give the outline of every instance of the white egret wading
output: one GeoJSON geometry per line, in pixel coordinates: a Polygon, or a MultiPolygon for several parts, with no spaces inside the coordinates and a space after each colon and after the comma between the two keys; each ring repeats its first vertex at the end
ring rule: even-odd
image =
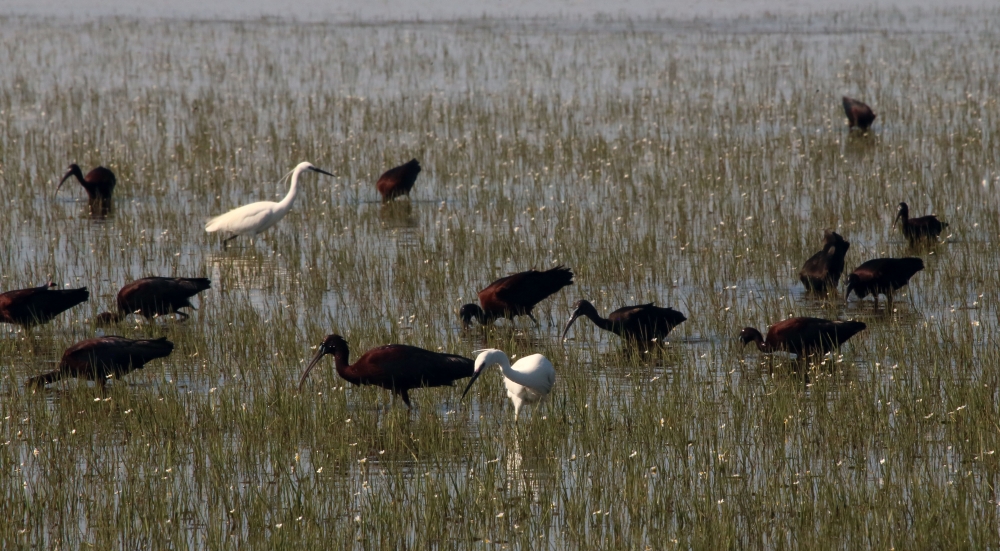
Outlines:
{"type": "Polygon", "coordinates": [[[498,349],[486,349],[475,352],[479,354],[475,362],[474,373],[463,394],[463,398],[468,392],[472,385],[485,369],[495,364],[500,366],[504,376],[504,383],[508,394],[515,408],[515,422],[523,405],[528,404],[536,404],[548,395],[554,385],[556,374],[551,362],[541,354],[533,354],[520,359],[512,365],[507,355],[498,349]]]}
{"type": "Polygon", "coordinates": [[[224,247],[233,239],[241,235],[248,235],[253,237],[277,224],[290,210],[298,192],[298,178],[303,171],[308,170],[332,176],[330,172],[314,167],[310,162],[302,162],[292,171],[290,188],[287,194],[280,202],[262,201],[239,207],[208,221],[204,229],[208,232],[220,231],[234,234],[223,241],[224,247]]]}

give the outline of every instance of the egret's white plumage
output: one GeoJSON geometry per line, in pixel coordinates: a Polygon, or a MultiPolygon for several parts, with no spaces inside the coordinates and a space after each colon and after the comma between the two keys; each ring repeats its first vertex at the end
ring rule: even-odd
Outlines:
{"type": "Polygon", "coordinates": [[[550,361],[541,354],[533,354],[517,360],[512,366],[507,355],[498,349],[485,349],[478,352],[473,375],[463,394],[463,398],[475,381],[485,369],[493,365],[499,365],[504,375],[504,383],[508,394],[515,408],[515,421],[517,420],[520,410],[524,404],[536,404],[548,395],[554,384],[556,376],[555,370],[550,361]]]}
{"type": "Polygon", "coordinates": [[[291,174],[291,181],[289,190],[284,198],[280,202],[262,201],[239,207],[208,221],[204,229],[208,232],[220,231],[232,233],[232,236],[224,240],[224,244],[240,235],[248,235],[252,237],[270,228],[279,222],[291,209],[298,192],[298,177],[303,171],[308,170],[332,176],[330,172],[314,167],[310,162],[302,162],[295,167],[291,174]]]}

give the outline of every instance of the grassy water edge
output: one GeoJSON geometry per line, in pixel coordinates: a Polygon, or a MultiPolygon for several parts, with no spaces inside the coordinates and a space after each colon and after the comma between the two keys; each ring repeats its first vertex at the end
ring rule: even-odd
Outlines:
{"type": "Polygon", "coordinates": [[[0,19],[4,59],[0,71],[0,153],[8,244],[0,253],[0,289],[20,288],[46,281],[91,288],[91,301],[30,332],[6,330],[0,339],[0,517],[0,539],[10,545],[58,548],[432,547],[587,548],[998,548],[997,308],[1000,162],[996,12],[881,12],[692,24],[676,22],[449,22],[394,25],[298,25],[286,22],[93,21],[65,34],[58,19],[0,19]],[[551,399],[514,426],[498,373],[488,373],[462,404],[459,389],[415,390],[412,413],[382,390],[344,386],[327,358],[298,395],[296,379],[324,334],[345,334],[353,355],[393,341],[464,354],[491,345],[517,355],[544,352],[560,373],[551,399]],[[25,378],[50,368],[67,345],[95,334],[91,322],[126,280],[153,274],[212,277],[188,323],[124,324],[120,334],[171,337],[175,353],[112,385],[107,395],[74,381],[36,395],[22,389],[25,378]],[[834,228],[852,242],[847,269],[876,256],[920,255],[927,264],[886,315],[866,304],[805,298],[795,272],[820,243],[824,228],[834,228]],[[538,306],[539,330],[522,321],[486,332],[461,331],[456,310],[488,282],[509,272],[561,263],[574,268],[576,284],[538,306]],[[765,326],[793,314],[864,320],[870,328],[806,375],[738,345],[741,326],[765,326]],[[564,344],[556,338],[578,298],[589,298],[604,314],[624,304],[652,301],[680,309],[689,317],[656,357],[633,353],[587,323],[577,323],[564,344]],[[204,219],[240,204],[285,194],[278,179],[302,159],[333,172],[337,177],[306,176],[292,214],[252,246],[244,241],[227,251],[202,230],[204,219]],[[71,161],[112,167],[120,181],[109,219],[90,220],[79,187],[53,191],[71,161]],[[913,252],[889,225],[902,199],[917,213],[935,212],[951,224],[945,243],[913,252]],[[413,157],[424,166],[411,200],[381,207],[373,183],[384,169],[413,157]],[[873,134],[848,136],[838,102],[842,93],[865,99],[880,115],[873,134]]]}

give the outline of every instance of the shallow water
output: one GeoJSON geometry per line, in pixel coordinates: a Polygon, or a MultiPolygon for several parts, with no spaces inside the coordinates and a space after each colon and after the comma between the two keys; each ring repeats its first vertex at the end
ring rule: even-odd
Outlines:
{"type": "Polygon", "coordinates": [[[591,18],[601,5],[573,6],[572,17],[529,18],[565,12],[558,2],[514,6],[516,18],[477,19],[488,7],[463,4],[426,18],[372,4],[345,15],[343,5],[282,4],[290,12],[318,11],[318,24],[268,18],[270,5],[154,5],[9,3],[0,18],[4,60],[0,65],[0,159],[6,206],[0,288],[20,288],[46,281],[91,288],[91,301],[30,332],[3,328],[2,400],[6,498],[24,526],[1,533],[9,541],[39,545],[100,543],[127,527],[149,538],[155,533],[121,510],[122,495],[148,493],[160,499],[145,512],[183,522],[175,547],[319,541],[341,531],[339,543],[427,546],[443,537],[467,547],[501,539],[516,547],[543,539],[553,548],[636,547],[679,536],[689,547],[713,540],[737,546],[888,544],[900,530],[879,509],[880,498],[916,529],[904,548],[935,542],[919,531],[946,501],[968,534],[996,536],[995,498],[974,491],[995,482],[996,357],[1000,150],[997,146],[996,8],[819,10],[813,3],[739,4],[750,15],[733,19],[727,3],[704,3],[678,15],[659,4],[626,4],[625,17],[591,18]],[[485,374],[464,403],[457,389],[415,390],[412,413],[380,389],[344,387],[325,358],[300,397],[291,391],[318,341],[334,330],[349,338],[354,356],[380,343],[401,342],[459,353],[496,345],[517,356],[543,350],[560,372],[555,394],[516,428],[497,374],[485,374]],[[96,333],[89,320],[108,307],[124,282],[150,274],[206,276],[214,281],[188,322],[128,323],[113,331],[128,335],[167,335],[179,346],[173,355],[117,382],[108,398],[72,382],[38,396],[23,391],[24,379],[52,367],[64,347],[96,333]],[[823,228],[834,228],[852,242],[847,269],[876,256],[918,254],[928,265],[897,298],[896,313],[875,312],[869,301],[819,301],[804,294],[796,270],[819,245],[823,228]],[[766,360],[734,339],[743,325],[763,327],[793,314],[866,321],[870,328],[828,361],[836,367],[797,374],[789,362],[766,360]],[[576,284],[538,306],[539,329],[523,319],[488,332],[461,329],[456,310],[488,282],[514,271],[563,263],[576,270],[576,284]],[[582,319],[560,343],[571,303],[588,297],[604,314],[624,304],[656,301],[688,315],[660,355],[635,355],[582,319]],[[284,195],[283,174],[304,158],[337,176],[306,175],[294,211],[254,243],[239,238],[228,251],[202,229],[205,219],[241,204],[284,195]],[[53,192],[67,162],[109,165],[119,176],[112,214],[92,218],[79,186],[53,192]],[[890,226],[897,201],[907,199],[915,212],[935,212],[952,224],[943,243],[914,252],[890,226]],[[416,155],[424,167],[411,198],[383,207],[373,187],[379,173],[416,155]],[[842,93],[870,100],[880,115],[872,135],[848,135],[838,103],[842,93]],[[844,525],[821,516],[846,502],[862,504],[844,525]],[[705,541],[692,526],[718,526],[719,539],[705,541]],[[278,525],[302,527],[283,541],[278,525]],[[73,14],[93,17],[65,30],[73,14]],[[31,504],[54,495],[50,510],[31,504]],[[376,25],[389,14],[405,24],[376,25]]]}

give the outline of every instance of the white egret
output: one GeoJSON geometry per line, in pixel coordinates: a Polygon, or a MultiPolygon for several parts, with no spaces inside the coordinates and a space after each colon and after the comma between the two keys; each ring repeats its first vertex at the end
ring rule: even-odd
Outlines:
{"type": "Polygon", "coordinates": [[[295,167],[291,174],[291,181],[289,191],[280,202],[262,201],[239,207],[219,216],[213,218],[206,223],[205,230],[209,233],[219,231],[228,232],[234,234],[223,241],[224,247],[231,240],[240,235],[249,235],[253,237],[277,224],[289,211],[297,195],[298,189],[298,177],[304,170],[308,170],[332,176],[330,172],[314,167],[310,162],[302,162],[295,167]]]}
{"type": "Polygon", "coordinates": [[[487,349],[476,351],[478,355],[475,364],[474,373],[463,394],[463,398],[468,392],[472,385],[485,369],[495,364],[500,366],[504,376],[504,383],[508,394],[515,408],[515,421],[517,420],[521,407],[525,404],[536,404],[548,395],[554,385],[556,374],[553,366],[549,360],[540,354],[529,355],[518,360],[512,366],[508,357],[505,353],[497,349],[487,349]]]}

